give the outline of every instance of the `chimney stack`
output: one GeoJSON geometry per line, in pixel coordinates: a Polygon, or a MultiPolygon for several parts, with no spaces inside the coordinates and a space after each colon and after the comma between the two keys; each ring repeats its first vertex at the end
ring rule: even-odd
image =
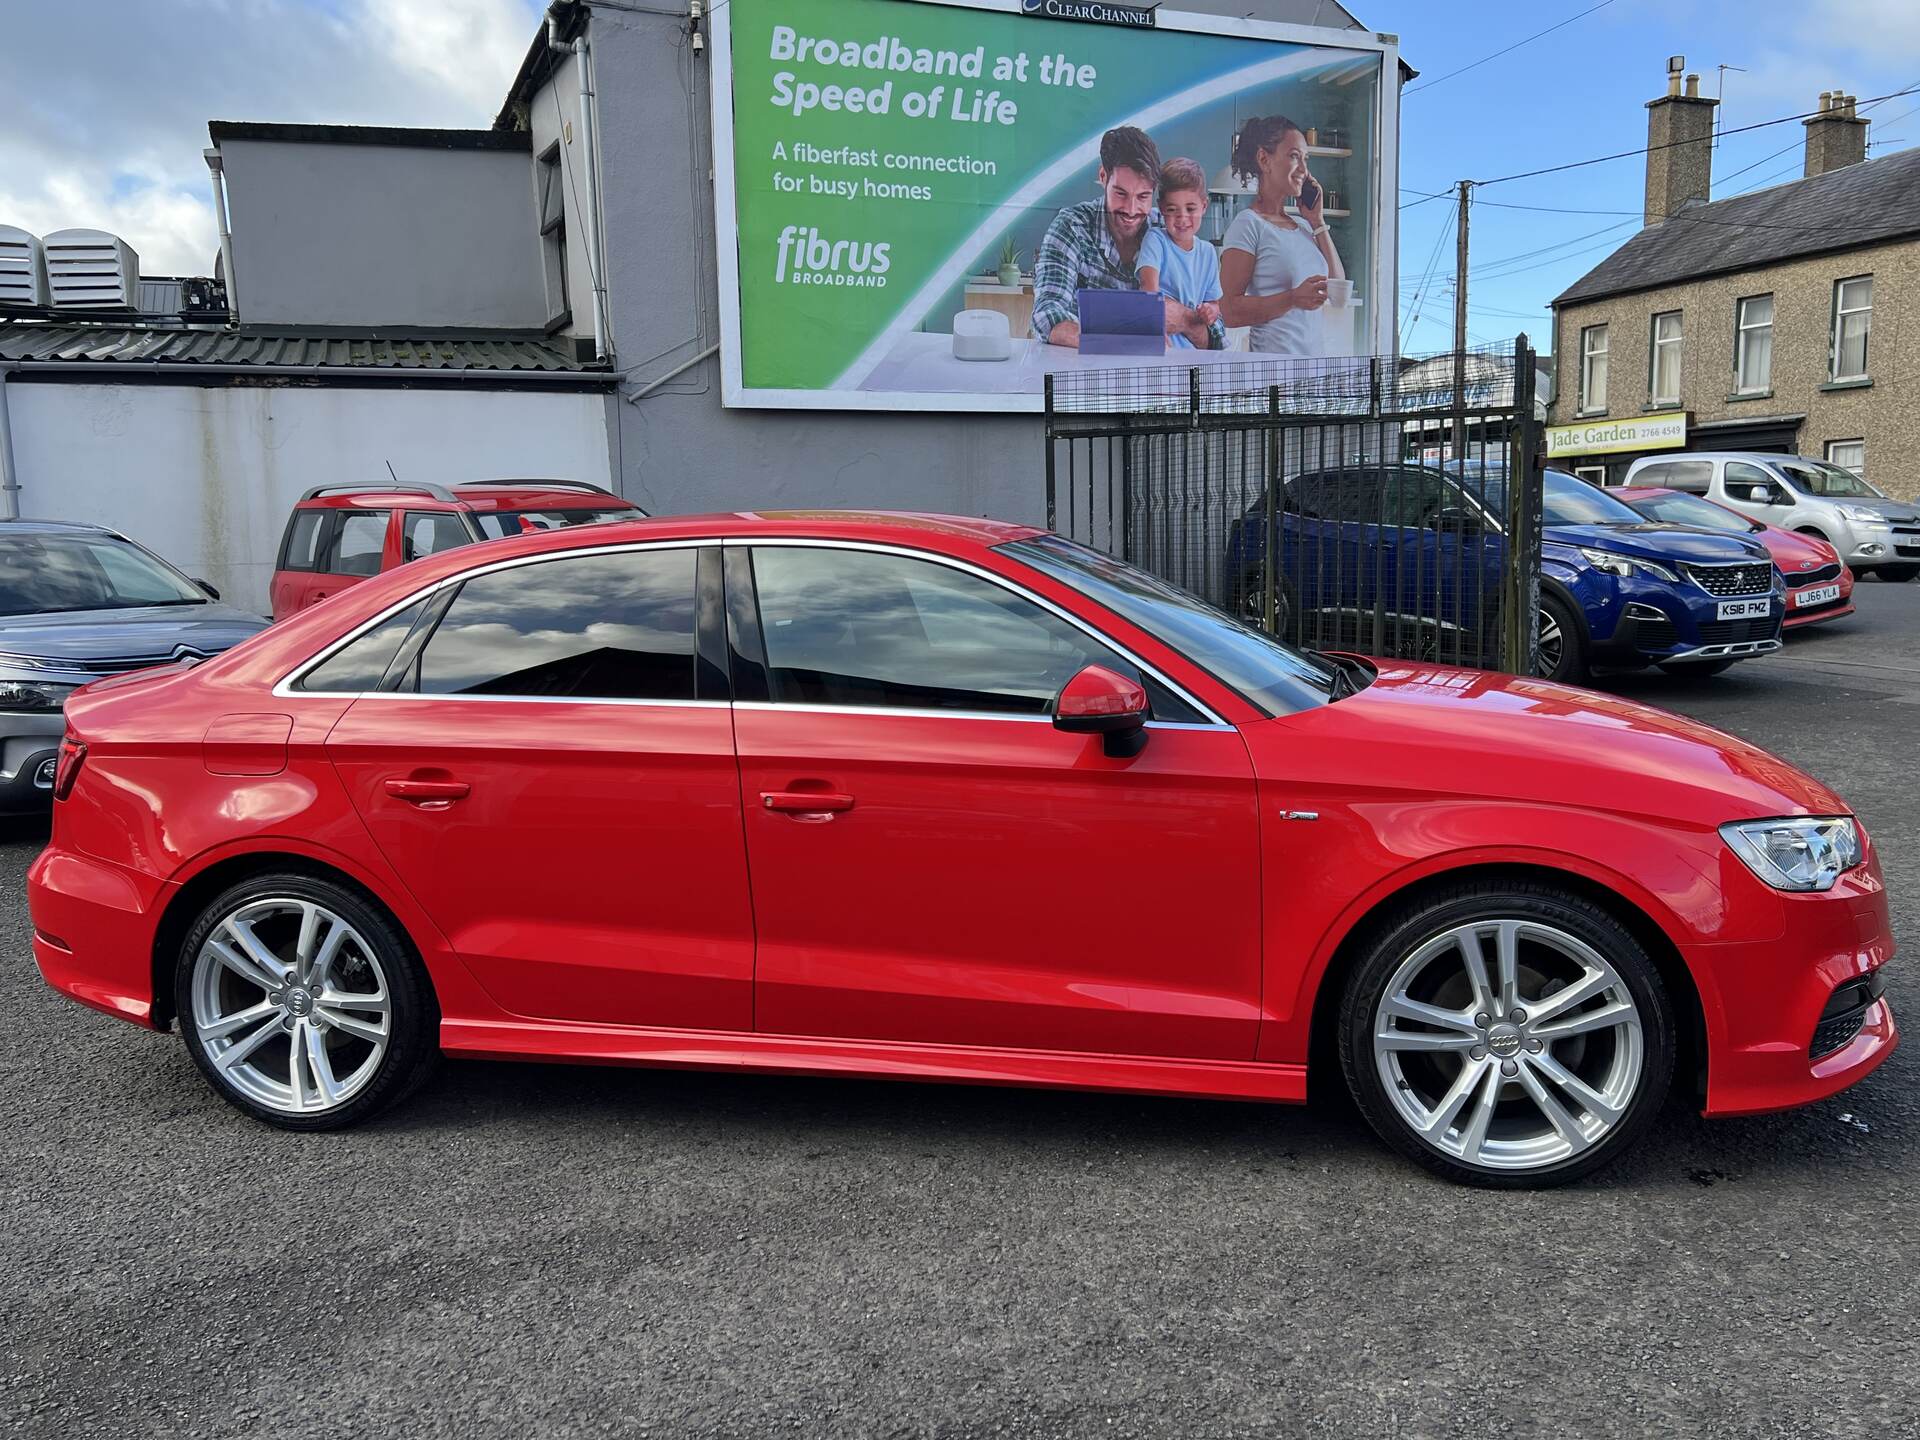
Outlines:
{"type": "Polygon", "coordinates": [[[1803,177],[1821,175],[1866,160],[1868,120],[1856,114],[1856,96],[1837,90],[1821,93],[1818,114],[1803,121],[1806,133],[1803,177]]]}
{"type": "Polygon", "coordinates": [[[1671,61],[1666,95],[1647,103],[1649,113],[1644,218],[1645,225],[1655,225],[1692,203],[1703,203],[1710,198],[1714,113],[1719,100],[1700,96],[1698,73],[1686,74],[1684,94],[1681,88],[1682,56],[1671,61]]]}

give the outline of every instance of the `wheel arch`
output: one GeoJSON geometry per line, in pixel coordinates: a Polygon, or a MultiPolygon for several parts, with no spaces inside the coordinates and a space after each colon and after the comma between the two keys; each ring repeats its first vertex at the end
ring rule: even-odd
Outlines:
{"type": "Polygon", "coordinates": [[[1465,864],[1422,874],[1371,898],[1336,944],[1316,983],[1308,1031],[1308,1088],[1317,1076],[1340,1074],[1336,1035],[1341,995],[1352,972],[1393,911],[1428,894],[1467,883],[1493,888],[1519,880],[1562,888],[1598,906],[1627,928],[1653,961],[1675,1011],[1676,1042],[1675,1083],[1689,1085],[1688,1098],[1704,1105],[1707,1076],[1708,1044],[1704,1007],[1698,985],[1676,943],[1649,910],[1599,880],[1574,870],[1544,863],[1502,860],[1465,864]]]}
{"type": "Polygon", "coordinates": [[[179,880],[156,925],[149,959],[153,998],[152,1025],[157,1030],[169,1029],[175,1019],[174,978],[180,945],[206,905],[220,893],[250,876],[269,873],[291,873],[338,884],[352,891],[391,922],[428,978],[427,994],[438,1009],[440,977],[424,955],[413,924],[376,886],[350,866],[298,849],[252,848],[205,859],[183,880],[179,880]]]}

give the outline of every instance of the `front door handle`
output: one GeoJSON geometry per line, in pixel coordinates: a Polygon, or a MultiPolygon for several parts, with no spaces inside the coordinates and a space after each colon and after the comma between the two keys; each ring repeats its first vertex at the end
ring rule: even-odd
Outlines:
{"type": "Polygon", "coordinates": [[[470,792],[470,785],[465,781],[394,778],[384,781],[384,790],[391,796],[414,802],[449,802],[466,797],[470,792]]]}
{"type": "Polygon", "coordinates": [[[850,810],[854,805],[854,797],[850,794],[815,791],[762,792],[760,799],[767,810],[790,815],[797,819],[813,821],[830,821],[836,814],[850,810]]]}

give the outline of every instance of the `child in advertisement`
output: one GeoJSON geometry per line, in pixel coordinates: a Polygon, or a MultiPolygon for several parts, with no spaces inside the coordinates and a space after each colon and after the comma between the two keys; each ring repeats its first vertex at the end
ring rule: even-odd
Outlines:
{"type": "MultiPolygon", "coordinates": [[[[1219,321],[1219,300],[1222,294],[1218,253],[1212,245],[1198,239],[1209,201],[1205,171],[1196,161],[1183,157],[1166,161],[1160,172],[1158,200],[1163,229],[1150,229],[1143,240],[1137,265],[1140,289],[1162,293],[1195,310],[1208,327],[1219,321]]],[[[1175,329],[1170,336],[1172,348],[1195,348],[1188,336],[1175,329]]]]}

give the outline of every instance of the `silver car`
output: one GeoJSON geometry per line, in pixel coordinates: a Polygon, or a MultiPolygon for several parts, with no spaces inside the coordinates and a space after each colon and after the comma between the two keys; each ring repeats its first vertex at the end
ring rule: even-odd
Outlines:
{"type": "Polygon", "coordinates": [[[1872,572],[1884,580],[1903,581],[1920,572],[1920,505],[1891,498],[1851,471],[1818,459],[1757,452],[1713,452],[1647,457],[1632,462],[1624,483],[1631,486],[1658,486],[1704,497],[1763,523],[1819,537],[1831,543],[1856,575],[1872,572]]]}
{"type": "Polygon", "coordinates": [[[190,579],[126,537],[101,527],[28,520],[0,520],[0,814],[49,809],[63,730],[62,702],[80,684],[132,670],[213,656],[267,627],[265,619],[219,603],[212,586],[190,579]]]}

